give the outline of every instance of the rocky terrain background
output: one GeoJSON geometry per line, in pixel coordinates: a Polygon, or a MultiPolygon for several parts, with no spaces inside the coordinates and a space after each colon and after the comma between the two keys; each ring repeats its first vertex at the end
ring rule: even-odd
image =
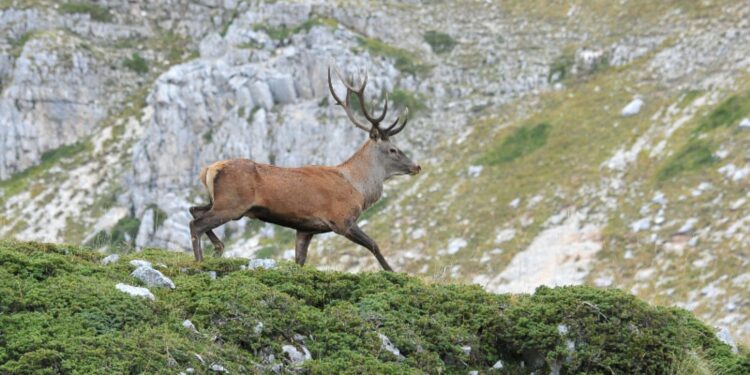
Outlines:
{"type": "MultiPolygon", "coordinates": [[[[654,303],[684,307],[748,344],[750,337],[750,215],[747,210],[750,137],[749,6],[742,2],[571,1],[549,4],[536,1],[280,2],[233,1],[71,2],[0,0],[0,219],[0,236],[26,240],[79,243],[114,253],[152,247],[188,250],[188,207],[207,200],[196,176],[203,165],[223,158],[244,157],[285,166],[340,163],[366,139],[329,100],[325,68],[334,62],[352,74],[366,67],[370,75],[369,96],[389,91],[398,108],[409,106],[413,121],[395,141],[423,164],[422,175],[388,182],[384,199],[364,215],[361,225],[378,241],[394,268],[426,278],[476,283],[493,292],[530,292],[538,285],[587,284],[624,289],[654,303]]],[[[229,256],[287,258],[293,253],[293,232],[242,220],[218,230],[228,241],[229,256]]],[[[344,240],[326,235],[314,239],[308,262],[316,267],[353,271],[378,269],[370,254],[344,240]]]]}

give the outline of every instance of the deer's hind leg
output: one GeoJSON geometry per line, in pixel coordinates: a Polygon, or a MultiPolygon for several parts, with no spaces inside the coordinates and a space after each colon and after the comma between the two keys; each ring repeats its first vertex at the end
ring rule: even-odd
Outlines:
{"type": "MultiPolygon", "coordinates": [[[[211,228],[210,230],[206,231],[206,234],[213,245],[217,256],[220,257],[222,256],[224,248],[224,244],[213,231],[211,228]]],[[[202,216],[212,208],[212,204],[208,204],[203,206],[198,206],[190,207],[189,211],[195,220],[202,216]]]]}
{"type": "Polygon", "coordinates": [[[203,261],[203,254],[200,241],[200,236],[205,233],[219,226],[224,224],[232,219],[232,215],[227,215],[226,212],[218,212],[211,209],[203,214],[203,215],[191,221],[190,226],[192,245],[196,261],[203,261]]]}

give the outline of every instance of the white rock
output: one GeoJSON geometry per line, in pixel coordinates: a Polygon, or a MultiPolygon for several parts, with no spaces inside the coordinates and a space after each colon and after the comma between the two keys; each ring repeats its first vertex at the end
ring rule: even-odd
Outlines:
{"type": "Polygon", "coordinates": [[[221,365],[216,363],[213,363],[209,368],[211,371],[223,373],[227,373],[226,369],[221,365]]]}
{"type": "Polygon", "coordinates": [[[217,274],[216,271],[209,271],[208,273],[211,280],[215,280],[217,278],[217,274]]]}
{"type": "Polygon", "coordinates": [[[462,353],[467,356],[471,354],[472,348],[471,346],[462,346],[461,349],[462,353]]]}
{"type": "Polygon", "coordinates": [[[292,365],[299,365],[303,363],[307,360],[311,360],[311,354],[305,346],[301,346],[302,352],[299,351],[295,346],[291,345],[283,345],[282,348],[283,353],[287,355],[287,357],[292,365]]]}
{"type": "Polygon", "coordinates": [[[454,239],[450,239],[448,244],[447,253],[451,255],[456,254],[456,253],[467,245],[467,241],[462,238],[452,238],[454,239]]]}
{"type": "Polygon", "coordinates": [[[263,331],[264,325],[262,322],[258,322],[253,329],[255,334],[259,334],[263,331]]]}
{"type": "Polygon", "coordinates": [[[473,371],[469,371],[468,374],[469,375],[479,375],[479,371],[475,370],[471,370],[473,371]]]}
{"type": "Polygon", "coordinates": [[[516,198],[509,203],[509,207],[513,208],[517,208],[519,206],[520,202],[520,198],[516,198]]]}
{"type": "Polygon", "coordinates": [[[495,243],[498,244],[512,240],[514,238],[516,234],[516,230],[512,228],[507,228],[501,230],[497,232],[495,240],[495,243]]]}
{"type": "Polygon", "coordinates": [[[107,265],[109,264],[118,262],[120,257],[119,256],[118,254],[111,254],[101,260],[100,263],[103,265],[107,265]]]}
{"type": "Polygon", "coordinates": [[[115,287],[120,291],[128,294],[132,296],[146,298],[151,300],[155,300],[154,295],[146,288],[133,286],[121,283],[117,283],[115,287]]]}
{"type": "Polygon", "coordinates": [[[248,262],[247,269],[253,270],[256,269],[260,268],[267,269],[273,269],[277,267],[277,264],[275,260],[271,259],[253,259],[248,262]]]}
{"type": "Polygon", "coordinates": [[[558,324],[557,329],[558,333],[561,335],[565,335],[568,333],[569,329],[567,325],[563,324],[558,324]]]}
{"type": "Polygon", "coordinates": [[[718,339],[722,342],[728,345],[732,348],[732,353],[738,353],[738,348],[736,343],[730,332],[727,327],[719,327],[716,334],[718,339]]]}
{"type": "Polygon", "coordinates": [[[480,176],[483,170],[483,166],[481,165],[470,165],[468,168],[468,175],[471,177],[476,177],[480,176]]]}
{"type": "Polygon", "coordinates": [[[182,326],[192,332],[197,332],[197,330],[193,323],[189,320],[184,320],[182,324],[182,326]]]}
{"type": "Polygon", "coordinates": [[[744,129],[750,129],[750,118],[743,118],[739,124],[739,128],[744,129]]]}
{"type": "Polygon", "coordinates": [[[412,232],[411,237],[416,240],[421,238],[425,236],[426,232],[425,229],[421,228],[417,228],[412,232]]]}
{"type": "Polygon", "coordinates": [[[500,360],[498,360],[492,367],[492,369],[503,369],[503,362],[500,360]]]}
{"type": "Polygon", "coordinates": [[[730,204],[729,208],[734,211],[739,209],[741,207],[746,203],[746,198],[741,198],[735,201],[730,204]]]}
{"type": "Polygon", "coordinates": [[[692,231],[696,223],[698,223],[698,219],[696,218],[690,218],[678,229],[677,234],[687,234],[692,231]]]}
{"type": "Polygon", "coordinates": [[[144,260],[134,259],[136,260],[132,260],[128,263],[132,266],[137,268],[142,267],[147,267],[151,268],[152,266],[151,262],[149,262],[144,260]]]}
{"type": "Polygon", "coordinates": [[[387,351],[391,353],[395,356],[399,358],[404,358],[400,353],[399,349],[393,344],[392,343],[388,337],[381,333],[378,333],[378,335],[381,340],[381,349],[387,351]]]}
{"type": "Polygon", "coordinates": [[[626,117],[635,115],[639,113],[641,109],[644,104],[643,100],[639,97],[637,97],[634,99],[623,108],[621,112],[621,116],[626,117]]]}
{"type": "Polygon", "coordinates": [[[173,289],[176,287],[173,281],[164,275],[159,271],[146,266],[139,267],[131,273],[131,276],[143,282],[149,287],[165,287],[173,289]]]}
{"type": "Polygon", "coordinates": [[[649,218],[644,218],[631,223],[630,228],[635,232],[637,232],[647,230],[651,227],[651,219],[649,218]]]}

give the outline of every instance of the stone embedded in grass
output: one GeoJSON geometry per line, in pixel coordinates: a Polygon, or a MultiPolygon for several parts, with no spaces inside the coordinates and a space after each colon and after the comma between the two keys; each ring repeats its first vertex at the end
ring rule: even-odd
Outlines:
{"type": "Polygon", "coordinates": [[[184,320],[182,324],[183,327],[194,333],[197,333],[197,330],[193,323],[189,320],[184,320]]]}
{"type": "Polygon", "coordinates": [[[463,248],[468,244],[466,240],[462,238],[454,238],[449,241],[448,246],[448,248],[444,251],[448,254],[451,255],[455,254],[463,248]]]}
{"type": "Polygon", "coordinates": [[[213,363],[209,368],[211,371],[225,373],[223,372],[227,372],[225,368],[221,365],[216,363],[213,363]]]}
{"type": "Polygon", "coordinates": [[[282,352],[286,355],[292,365],[300,365],[306,361],[312,359],[311,354],[305,346],[301,346],[302,352],[299,351],[295,346],[291,345],[286,345],[282,346],[282,352]]]}
{"type": "Polygon", "coordinates": [[[119,290],[132,296],[146,298],[151,300],[155,300],[154,296],[147,288],[139,287],[134,286],[121,283],[117,283],[115,287],[119,290]]]}
{"type": "Polygon", "coordinates": [[[277,267],[277,264],[275,260],[271,259],[253,259],[248,262],[247,269],[253,270],[256,269],[260,268],[267,269],[273,269],[277,267]]]}
{"type": "Polygon", "coordinates": [[[404,358],[401,354],[399,349],[393,344],[392,343],[388,337],[381,333],[378,333],[378,335],[381,340],[381,349],[387,351],[391,353],[395,356],[400,359],[404,359],[404,358]]]}
{"type": "Polygon", "coordinates": [[[129,262],[130,265],[137,268],[143,266],[151,268],[152,266],[151,262],[150,262],[143,260],[138,259],[134,259],[129,262]]]}
{"type": "Polygon", "coordinates": [[[719,340],[724,343],[731,347],[733,353],[738,353],[738,348],[736,342],[732,336],[730,332],[727,327],[717,327],[718,329],[716,335],[719,340]]]}
{"type": "Polygon", "coordinates": [[[107,265],[113,263],[115,263],[119,261],[119,255],[117,254],[111,254],[101,260],[100,263],[103,265],[107,265]]]}
{"type": "Polygon", "coordinates": [[[492,367],[492,369],[503,369],[503,364],[502,360],[498,360],[492,367]]]}
{"type": "Polygon", "coordinates": [[[461,349],[462,353],[467,356],[471,354],[472,349],[471,346],[462,346],[461,349]]]}
{"type": "Polygon", "coordinates": [[[468,175],[471,177],[476,177],[480,176],[483,170],[483,166],[481,165],[470,165],[468,168],[468,175]]]}
{"type": "Polygon", "coordinates": [[[750,118],[745,118],[739,123],[738,127],[741,129],[750,129],[750,118]]]}
{"type": "Polygon", "coordinates": [[[158,271],[146,266],[141,266],[134,270],[131,274],[131,276],[136,278],[144,283],[149,287],[167,287],[172,289],[176,288],[174,282],[159,271],[158,271]]]}
{"type": "Polygon", "coordinates": [[[627,117],[632,116],[638,114],[641,110],[644,103],[640,97],[636,97],[622,109],[621,114],[623,117],[627,117]]]}

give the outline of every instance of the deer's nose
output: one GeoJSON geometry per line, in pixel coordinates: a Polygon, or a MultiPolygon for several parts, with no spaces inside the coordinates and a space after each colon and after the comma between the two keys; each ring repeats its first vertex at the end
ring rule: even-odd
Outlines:
{"type": "Polygon", "coordinates": [[[416,166],[411,167],[410,171],[412,175],[416,175],[416,174],[420,173],[421,169],[421,167],[420,165],[416,165],[416,166]]]}

